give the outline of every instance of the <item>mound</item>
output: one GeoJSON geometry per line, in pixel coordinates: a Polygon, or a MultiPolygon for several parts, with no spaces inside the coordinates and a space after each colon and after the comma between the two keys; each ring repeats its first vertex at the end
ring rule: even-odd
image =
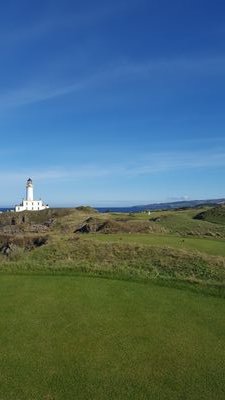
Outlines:
{"type": "Polygon", "coordinates": [[[120,233],[148,233],[155,232],[159,233],[162,232],[166,232],[166,229],[153,223],[150,221],[136,221],[122,220],[118,221],[114,220],[102,220],[90,217],[86,220],[82,226],[75,230],[75,233],[103,233],[107,234],[120,233]]]}
{"type": "Polygon", "coordinates": [[[95,209],[89,206],[78,206],[80,207],[76,207],[75,210],[89,214],[92,213],[97,213],[99,212],[95,209]]]}
{"type": "Polygon", "coordinates": [[[101,226],[102,222],[102,220],[96,218],[90,217],[84,221],[84,223],[77,228],[75,229],[74,233],[94,233],[98,231],[100,226],[101,226]]]}
{"type": "Polygon", "coordinates": [[[202,220],[214,223],[221,224],[225,225],[225,205],[222,205],[215,207],[204,212],[202,212],[198,214],[193,218],[195,219],[202,220]]]}

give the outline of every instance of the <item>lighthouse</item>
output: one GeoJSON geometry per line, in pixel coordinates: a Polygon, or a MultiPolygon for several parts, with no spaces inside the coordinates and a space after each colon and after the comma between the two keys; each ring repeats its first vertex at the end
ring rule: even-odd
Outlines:
{"type": "Polygon", "coordinates": [[[30,177],[27,181],[26,188],[26,201],[33,201],[33,183],[31,178],[30,177]]]}
{"type": "Polygon", "coordinates": [[[49,206],[44,203],[41,199],[39,200],[34,200],[34,193],[33,186],[33,182],[31,178],[29,178],[26,183],[26,198],[22,200],[22,203],[16,206],[15,209],[16,212],[27,211],[38,211],[43,210],[49,208],[49,206]]]}

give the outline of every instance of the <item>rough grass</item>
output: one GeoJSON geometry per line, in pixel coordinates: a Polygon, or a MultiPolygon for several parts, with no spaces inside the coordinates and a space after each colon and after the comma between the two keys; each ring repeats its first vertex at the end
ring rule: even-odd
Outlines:
{"type": "MultiPolygon", "coordinates": [[[[194,219],[199,210],[172,211],[151,213],[151,222],[148,215],[142,213],[136,214],[97,214],[94,210],[83,209],[55,209],[34,213],[25,213],[32,223],[27,220],[20,225],[25,224],[28,231],[6,236],[14,244],[6,252],[3,244],[3,254],[0,252],[0,271],[44,271],[84,272],[91,274],[103,275],[133,279],[146,279],[197,282],[202,285],[218,285],[223,288],[225,284],[225,241],[221,239],[225,230],[224,226],[194,219]],[[40,224],[41,219],[44,224],[49,221],[53,221],[47,229],[47,234],[42,234],[43,239],[48,236],[48,240],[42,247],[34,249],[38,235],[29,231],[35,222],[40,224]],[[77,235],[73,233],[85,223],[89,224],[93,233],[77,235]],[[99,233],[98,226],[103,227],[104,234],[99,233]],[[144,229],[148,230],[147,234],[137,233],[144,229]],[[198,236],[192,236],[198,231],[198,236]],[[110,234],[112,230],[116,234],[110,234]]],[[[5,240],[6,234],[2,234],[1,238],[5,240]]],[[[0,221],[4,223],[4,215],[0,221]]]]}
{"type": "Polygon", "coordinates": [[[179,210],[169,211],[156,211],[151,213],[150,216],[146,213],[121,214],[117,213],[112,214],[111,217],[114,220],[119,220],[144,221],[148,221],[153,222],[160,228],[164,228],[167,234],[168,233],[184,236],[205,237],[225,238],[225,227],[223,221],[217,217],[216,225],[213,220],[207,220],[207,218],[200,219],[196,218],[196,216],[206,212],[210,212],[211,208],[205,207],[201,209],[190,209],[178,211],[179,210]]]}
{"type": "Polygon", "coordinates": [[[135,283],[92,278],[57,276],[19,276],[7,275],[0,278],[0,398],[6,400],[80,400],[126,399],[133,400],[149,399],[172,400],[184,399],[193,400],[225,400],[225,321],[224,317],[225,307],[224,299],[197,295],[188,291],[135,283]]]}
{"type": "Polygon", "coordinates": [[[94,239],[105,242],[112,242],[144,244],[154,246],[158,246],[160,247],[165,246],[169,246],[174,248],[190,250],[197,250],[204,253],[212,255],[221,256],[225,257],[225,240],[219,240],[203,238],[184,237],[180,237],[172,235],[165,235],[133,234],[126,235],[122,233],[118,234],[100,235],[99,234],[94,236],[94,239]]]}
{"type": "Polygon", "coordinates": [[[208,285],[216,285],[220,287],[224,287],[225,279],[225,258],[213,256],[194,251],[181,250],[170,247],[149,246],[135,243],[129,243],[103,242],[85,237],[80,237],[75,236],[74,238],[51,238],[50,242],[29,252],[22,252],[20,259],[16,254],[16,259],[3,257],[0,264],[1,271],[12,271],[16,272],[29,271],[76,272],[85,272],[89,274],[104,275],[112,277],[122,277],[126,279],[136,279],[159,280],[163,279],[177,281],[184,281],[208,285]]]}
{"type": "Polygon", "coordinates": [[[159,225],[155,224],[151,221],[145,221],[125,219],[115,220],[111,218],[108,219],[96,218],[91,217],[82,223],[74,232],[87,233],[128,233],[132,234],[139,233],[154,233],[158,234],[167,232],[165,228],[164,228],[159,225]]]}
{"type": "Polygon", "coordinates": [[[195,219],[197,219],[214,223],[218,224],[222,224],[225,225],[225,208],[224,204],[223,206],[221,205],[207,210],[200,213],[195,216],[195,219]]]}
{"type": "Polygon", "coordinates": [[[168,212],[156,213],[152,214],[151,218],[160,218],[159,224],[171,232],[182,236],[186,236],[207,237],[207,236],[212,237],[225,238],[225,228],[222,224],[218,225],[208,221],[199,220],[194,217],[200,212],[195,210],[189,210],[187,211],[172,212],[168,212]]]}

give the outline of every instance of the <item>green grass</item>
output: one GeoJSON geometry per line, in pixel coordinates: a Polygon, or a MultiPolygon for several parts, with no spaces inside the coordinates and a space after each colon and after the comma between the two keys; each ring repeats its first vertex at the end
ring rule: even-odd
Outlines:
{"type": "Polygon", "coordinates": [[[5,272],[16,272],[20,273],[27,272],[34,273],[38,272],[65,273],[77,273],[84,272],[90,275],[114,277],[126,279],[145,280],[159,280],[184,281],[206,287],[217,286],[219,291],[224,290],[225,286],[225,258],[220,256],[215,256],[188,249],[178,249],[167,246],[152,246],[142,244],[110,241],[110,235],[104,235],[109,239],[106,241],[96,240],[97,235],[75,235],[73,238],[65,236],[52,238],[48,244],[31,251],[13,253],[8,257],[2,256],[0,266],[0,271],[5,272]]]}
{"type": "Polygon", "coordinates": [[[94,236],[94,239],[106,242],[116,242],[133,243],[149,245],[158,246],[170,246],[175,248],[197,250],[204,253],[221,256],[225,256],[225,240],[220,240],[201,238],[197,238],[181,237],[169,235],[165,235],[136,234],[98,234],[94,236]]]}
{"type": "MultiPolygon", "coordinates": [[[[29,231],[31,221],[21,222],[20,230],[7,238],[3,231],[2,244],[7,240],[14,242],[13,251],[7,256],[0,253],[0,400],[96,400],[150,399],[171,400],[225,400],[225,226],[193,218],[199,210],[172,211],[151,213],[150,218],[160,218],[149,234],[122,233],[77,235],[74,231],[91,216],[103,221],[110,219],[133,221],[136,225],[150,219],[147,214],[121,215],[96,215],[92,210],[90,215],[81,210],[48,210],[44,213],[27,214],[27,219],[32,218],[33,223],[53,222],[48,232],[46,245],[33,249],[27,245],[38,235],[29,231]]],[[[5,231],[11,233],[10,224],[5,231]]],[[[128,225],[129,231],[132,227],[133,222],[128,225]]]]}
{"type": "Polygon", "coordinates": [[[111,218],[116,220],[143,221],[147,221],[157,219],[159,220],[155,224],[158,228],[160,227],[166,229],[170,233],[179,235],[184,236],[190,235],[194,237],[208,237],[225,238],[225,228],[222,217],[221,220],[221,224],[218,216],[216,222],[218,224],[212,223],[216,221],[203,220],[195,219],[196,215],[200,213],[206,212],[207,215],[212,211],[206,207],[201,209],[191,209],[179,211],[177,210],[171,211],[156,211],[151,213],[150,216],[146,213],[121,214],[112,214],[111,218]]]}
{"type": "Polygon", "coordinates": [[[4,400],[50,400],[121,399],[200,400],[223,400],[225,396],[225,304],[224,299],[196,294],[189,291],[163,287],[150,284],[92,278],[59,276],[27,276],[1,275],[0,290],[0,398],[4,400]]]}
{"type": "Polygon", "coordinates": [[[149,218],[160,218],[160,222],[159,224],[163,227],[167,229],[172,233],[184,235],[201,236],[208,236],[225,238],[225,228],[223,225],[215,224],[211,222],[202,220],[194,219],[194,218],[201,210],[188,210],[186,211],[176,211],[170,212],[172,211],[157,213],[153,213],[149,218]]]}
{"type": "Polygon", "coordinates": [[[204,211],[196,215],[196,218],[206,221],[211,222],[216,224],[225,225],[225,208],[224,204],[223,206],[221,205],[204,211]]]}

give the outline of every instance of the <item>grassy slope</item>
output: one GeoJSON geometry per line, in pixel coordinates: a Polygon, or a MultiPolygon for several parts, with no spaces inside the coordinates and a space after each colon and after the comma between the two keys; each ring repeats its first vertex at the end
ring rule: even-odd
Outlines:
{"type": "Polygon", "coordinates": [[[1,270],[21,273],[22,271],[47,273],[50,272],[77,273],[84,272],[93,275],[99,275],[129,279],[159,280],[164,279],[172,281],[184,281],[194,283],[199,283],[201,287],[208,287],[211,292],[210,285],[216,286],[222,296],[224,296],[225,271],[225,261],[224,257],[207,255],[199,252],[182,249],[174,249],[170,247],[151,246],[133,243],[121,243],[107,241],[103,242],[94,239],[97,235],[85,235],[80,237],[75,234],[74,238],[66,237],[62,238],[54,237],[48,244],[34,250],[20,254],[18,258],[16,254],[11,256],[16,258],[4,258],[1,264],[1,270]]]}
{"type": "Polygon", "coordinates": [[[99,240],[105,242],[114,242],[133,243],[150,245],[162,247],[163,246],[168,246],[180,249],[186,249],[197,250],[204,253],[221,256],[225,256],[225,240],[220,240],[201,238],[197,238],[185,237],[185,238],[169,235],[164,235],[134,234],[110,234],[106,235],[102,234],[94,235],[94,240],[99,240]]]}
{"type": "Polygon", "coordinates": [[[2,275],[0,283],[0,383],[1,398],[5,400],[22,400],[33,399],[38,400],[121,399],[200,400],[223,400],[225,396],[225,321],[224,316],[225,304],[223,299],[197,295],[188,291],[134,283],[93,278],[38,276],[24,276],[2,275]]]}
{"type": "Polygon", "coordinates": [[[112,214],[112,218],[122,220],[127,218],[134,221],[141,221],[159,219],[159,222],[155,222],[155,224],[161,227],[166,229],[170,233],[182,236],[208,237],[212,237],[225,238],[225,227],[222,221],[219,224],[219,218],[217,218],[216,224],[212,221],[202,220],[193,218],[200,213],[209,211],[206,207],[201,209],[192,209],[181,211],[159,211],[153,212],[149,215],[145,213],[141,213],[133,214],[127,216],[123,214],[116,213],[112,214]]]}
{"type": "Polygon", "coordinates": [[[214,223],[219,224],[225,225],[225,206],[217,206],[217,207],[209,209],[204,212],[202,212],[195,217],[198,219],[202,219],[202,220],[214,223]]]}
{"type": "MultiPolygon", "coordinates": [[[[199,210],[186,210],[188,211],[169,212],[165,212],[161,213],[161,219],[160,224],[164,227],[168,229],[173,233],[179,234],[181,235],[204,236],[221,237],[225,238],[225,227],[222,225],[217,225],[211,222],[207,221],[201,221],[194,218],[197,213],[199,213],[199,210]]],[[[153,213],[151,217],[152,218],[160,216],[160,213],[153,213]]]]}

